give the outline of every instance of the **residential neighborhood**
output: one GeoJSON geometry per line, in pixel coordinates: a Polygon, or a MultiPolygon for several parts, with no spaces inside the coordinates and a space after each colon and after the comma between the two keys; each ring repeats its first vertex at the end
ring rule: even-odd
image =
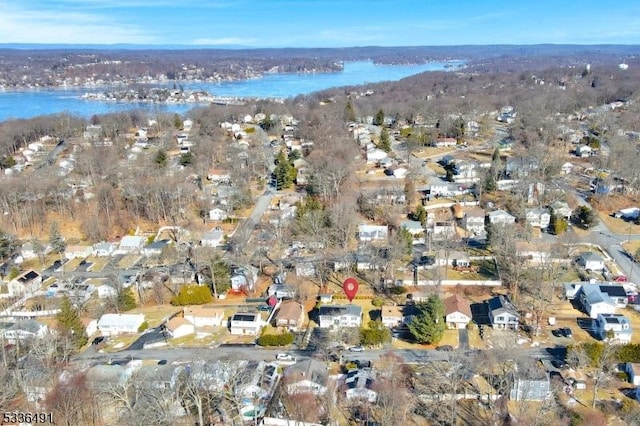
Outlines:
{"type": "Polygon", "coordinates": [[[471,424],[638,424],[640,420],[640,312],[639,283],[640,235],[637,160],[637,106],[635,97],[593,97],[553,111],[529,106],[529,94],[541,102],[569,92],[575,97],[606,80],[614,87],[630,82],[620,68],[597,76],[577,65],[548,72],[511,77],[503,84],[518,95],[508,96],[488,77],[462,68],[424,76],[414,112],[403,111],[390,98],[390,86],[410,96],[405,81],[361,90],[351,87],[300,100],[243,100],[158,116],[96,116],[82,121],[64,138],[53,133],[57,126],[14,137],[15,146],[0,155],[0,336],[3,347],[0,375],[8,385],[0,401],[7,410],[53,411],[68,424],[85,424],[91,410],[98,424],[324,425],[471,424]],[[491,101],[463,101],[466,87],[481,93],[491,90],[491,101]],[[72,412],[67,402],[79,400],[88,412],[72,412]],[[127,124],[116,129],[115,117],[127,124]]]}

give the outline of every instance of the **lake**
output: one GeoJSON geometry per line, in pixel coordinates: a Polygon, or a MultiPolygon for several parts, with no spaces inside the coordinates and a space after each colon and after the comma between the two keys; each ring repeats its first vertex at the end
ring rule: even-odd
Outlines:
{"type": "MultiPolygon", "coordinates": [[[[334,87],[349,86],[388,81],[396,81],[409,76],[428,71],[454,70],[463,65],[462,61],[439,62],[417,65],[377,65],[369,61],[345,62],[343,72],[307,74],[268,74],[259,79],[214,83],[183,83],[184,90],[204,90],[213,95],[246,98],[287,98],[302,94],[306,94],[334,87]]],[[[135,109],[140,109],[150,112],[172,112],[183,113],[197,106],[197,104],[160,104],[86,100],[81,98],[83,93],[109,91],[104,88],[98,89],[75,88],[71,89],[56,89],[13,91],[0,92],[0,121],[15,118],[28,118],[37,116],[64,112],[87,118],[94,114],[98,114],[135,109]]]]}

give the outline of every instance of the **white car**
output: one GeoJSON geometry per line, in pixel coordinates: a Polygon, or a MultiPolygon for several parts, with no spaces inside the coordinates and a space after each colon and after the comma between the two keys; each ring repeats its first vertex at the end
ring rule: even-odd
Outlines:
{"type": "Polygon", "coordinates": [[[349,351],[354,352],[363,352],[365,350],[363,346],[354,346],[349,349],[349,351]]]}
{"type": "Polygon", "coordinates": [[[284,353],[280,353],[276,355],[276,360],[283,361],[295,361],[295,358],[292,356],[288,354],[284,353]]]}

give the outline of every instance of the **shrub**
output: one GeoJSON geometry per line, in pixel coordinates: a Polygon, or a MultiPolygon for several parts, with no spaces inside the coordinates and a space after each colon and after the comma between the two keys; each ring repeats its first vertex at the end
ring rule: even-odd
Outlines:
{"type": "Polygon", "coordinates": [[[372,301],[372,305],[379,308],[383,306],[384,304],[384,299],[383,299],[379,297],[374,297],[372,301]]]}
{"type": "Polygon", "coordinates": [[[265,334],[261,336],[257,339],[257,344],[261,346],[284,346],[292,344],[295,339],[294,333],[286,332],[281,334],[265,334]]]}
{"type": "Polygon", "coordinates": [[[139,326],[138,331],[138,332],[142,332],[148,329],[149,327],[149,325],[147,321],[146,320],[139,326]]]}
{"type": "Polygon", "coordinates": [[[627,373],[623,371],[620,371],[616,373],[616,376],[619,380],[624,381],[628,381],[628,377],[627,373]]]}
{"type": "Polygon", "coordinates": [[[395,286],[390,289],[390,292],[395,295],[399,295],[404,294],[408,291],[407,290],[405,287],[401,286],[395,286]]]}

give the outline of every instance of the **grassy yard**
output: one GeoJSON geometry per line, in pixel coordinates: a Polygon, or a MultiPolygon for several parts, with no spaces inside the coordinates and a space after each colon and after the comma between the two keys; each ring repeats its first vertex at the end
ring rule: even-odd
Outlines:
{"type": "Polygon", "coordinates": [[[447,329],[444,333],[442,340],[438,344],[434,345],[419,344],[414,342],[402,340],[396,338],[392,339],[392,348],[397,349],[409,349],[418,350],[433,349],[438,346],[449,345],[453,347],[457,347],[459,343],[458,340],[458,330],[451,330],[447,329]]]}
{"type": "Polygon", "coordinates": [[[103,349],[104,352],[116,352],[121,350],[127,347],[132,343],[139,337],[136,333],[135,335],[119,336],[110,337],[107,341],[106,345],[103,349]]]}
{"type": "Polygon", "coordinates": [[[125,269],[131,267],[137,261],[140,256],[136,255],[129,255],[125,256],[118,262],[117,267],[121,269],[125,269]]]}
{"type": "Polygon", "coordinates": [[[622,243],[621,246],[632,256],[634,256],[640,248],[640,240],[630,240],[632,241],[627,241],[622,243]]]}
{"type": "Polygon", "coordinates": [[[625,235],[636,235],[640,234],[640,225],[637,225],[632,222],[628,222],[620,218],[615,218],[608,215],[604,213],[599,213],[599,218],[609,229],[615,233],[625,235]]]}
{"type": "Polygon", "coordinates": [[[231,336],[225,327],[207,327],[207,331],[199,332],[195,334],[175,339],[169,339],[167,344],[171,347],[195,347],[211,345],[219,343],[221,339],[225,339],[231,336]]]}
{"type": "Polygon", "coordinates": [[[109,261],[109,257],[92,257],[94,256],[87,258],[87,262],[93,263],[89,269],[92,272],[98,272],[102,271],[109,261]]]}
{"type": "Polygon", "coordinates": [[[182,311],[182,307],[177,307],[169,305],[159,305],[161,306],[142,307],[138,307],[126,313],[131,314],[143,313],[147,322],[148,322],[150,328],[156,327],[163,323],[167,319],[178,312],[182,311]]]}

